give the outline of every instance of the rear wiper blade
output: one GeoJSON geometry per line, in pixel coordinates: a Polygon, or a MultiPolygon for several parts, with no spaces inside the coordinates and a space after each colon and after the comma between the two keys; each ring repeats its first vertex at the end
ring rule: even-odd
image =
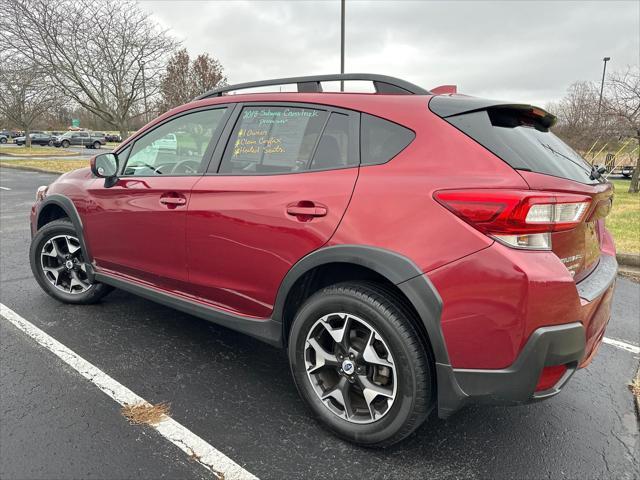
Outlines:
{"type": "MultiPolygon", "coordinates": [[[[566,159],[573,163],[591,175],[593,175],[593,168],[592,166],[591,171],[586,164],[584,164],[580,163],[569,157],[557,151],[549,145],[544,143],[543,142],[539,140],[539,143],[545,148],[549,150],[553,153],[566,159]]],[[[595,178],[590,178],[593,179],[595,178]]]]}
{"type": "Polygon", "coordinates": [[[591,180],[595,180],[601,178],[603,173],[605,173],[607,169],[606,170],[606,166],[602,165],[593,165],[591,169],[590,178],[591,180]]]}

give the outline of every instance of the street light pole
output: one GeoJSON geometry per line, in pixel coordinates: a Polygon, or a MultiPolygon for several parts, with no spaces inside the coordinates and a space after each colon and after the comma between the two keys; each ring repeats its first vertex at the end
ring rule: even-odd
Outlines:
{"type": "Polygon", "coordinates": [[[603,72],[602,76],[600,94],[599,98],[598,111],[598,121],[600,118],[601,108],[602,104],[603,92],[605,78],[606,68],[607,62],[612,58],[608,57],[604,57],[603,60],[603,72]]]}
{"type": "Polygon", "coordinates": [[[148,109],[147,100],[146,85],[145,74],[144,70],[145,62],[143,59],[140,63],[142,76],[143,95],[144,99],[144,118],[145,124],[147,123],[148,119],[148,109]]]}
{"type": "MultiPolygon", "coordinates": [[[[340,73],[344,75],[345,57],[345,0],[341,0],[341,66],[340,73]]],[[[344,81],[340,81],[340,91],[343,92],[344,90],[344,81]]]]}

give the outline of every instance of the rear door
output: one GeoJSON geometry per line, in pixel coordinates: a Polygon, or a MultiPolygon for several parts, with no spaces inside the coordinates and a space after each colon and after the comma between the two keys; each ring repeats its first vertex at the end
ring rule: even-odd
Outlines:
{"type": "Polygon", "coordinates": [[[218,107],[180,113],[139,137],[118,153],[122,169],[116,184],[106,189],[104,180],[95,180],[89,189],[91,205],[84,218],[86,236],[98,268],[108,273],[124,275],[166,289],[182,289],[187,279],[185,236],[185,224],[191,189],[206,169],[217,140],[228,116],[228,108],[218,107]],[[169,147],[161,141],[167,135],[174,135],[177,140],[169,147]]]}
{"type": "Polygon", "coordinates": [[[194,296],[236,313],[263,318],[270,315],[278,287],[289,269],[301,258],[324,245],[335,231],[347,207],[357,179],[359,159],[358,132],[359,114],[316,105],[302,104],[247,104],[237,106],[234,119],[228,125],[228,142],[220,142],[209,171],[193,188],[187,216],[187,240],[190,287],[194,296]]]}

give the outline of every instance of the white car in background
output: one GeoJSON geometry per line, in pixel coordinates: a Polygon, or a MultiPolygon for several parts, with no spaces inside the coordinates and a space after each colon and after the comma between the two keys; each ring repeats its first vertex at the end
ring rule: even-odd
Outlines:
{"type": "Polygon", "coordinates": [[[177,150],[177,139],[175,134],[170,133],[152,143],[154,147],[159,150],[173,150],[173,151],[177,150]]]}

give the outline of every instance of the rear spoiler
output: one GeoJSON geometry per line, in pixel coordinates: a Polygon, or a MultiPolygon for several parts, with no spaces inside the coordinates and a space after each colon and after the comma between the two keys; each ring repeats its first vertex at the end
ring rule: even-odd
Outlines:
{"type": "Polygon", "coordinates": [[[433,96],[429,103],[429,107],[431,111],[442,118],[446,118],[479,111],[486,111],[490,114],[493,125],[512,127],[517,125],[530,123],[538,127],[549,129],[556,123],[556,117],[543,109],[527,104],[517,104],[501,101],[465,96],[433,96]]]}
{"type": "Polygon", "coordinates": [[[430,92],[435,95],[457,94],[457,86],[455,85],[442,85],[437,87],[430,89],[430,92]]]}

